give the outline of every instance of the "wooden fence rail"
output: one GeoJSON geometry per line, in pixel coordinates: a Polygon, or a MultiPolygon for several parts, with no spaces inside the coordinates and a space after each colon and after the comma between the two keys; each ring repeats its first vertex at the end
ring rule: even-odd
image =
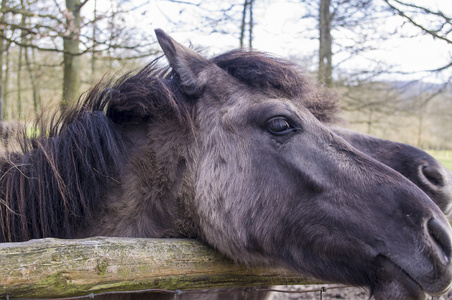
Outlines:
{"type": "Polygon", "coordinates": [[[37,298],[70,297],[113,291],[126,291],[150,289],[183,290],[240,286],[254,286],[288,284],[301,284],[314,283],[314,281],[282,269],[245,267],[234,263],[209,247],[193,240],[183,239],[150,239],[97,237],[77,240],[64,240],[50,238],[19,243],[8,243],[0,244],[0,297],[21,298],[37,298]]]}

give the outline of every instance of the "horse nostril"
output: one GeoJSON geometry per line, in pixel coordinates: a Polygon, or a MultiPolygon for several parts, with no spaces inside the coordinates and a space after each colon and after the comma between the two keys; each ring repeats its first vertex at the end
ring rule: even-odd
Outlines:
{"type": "Polygon", "coordinates": [[[440,249],[438,250],[442,252],[442,255],[445,263],[449,263],[451,256],[452,249],[451,240],[450,236],[446,228],[436,219],[432,217],[427,224],[428,232],[435,243],[440,249]]]}
{"type": "Polygon", "coordinates": [[[421,178],[425,180],[429,183],[435,186],[439,187],[443,187],[444,185],[444,179],[439,167],[440,166],[423,165],[425,166],[421,166],[421,170],[420,168],[421,173],[420,175],[424,178],[421,178]]]}

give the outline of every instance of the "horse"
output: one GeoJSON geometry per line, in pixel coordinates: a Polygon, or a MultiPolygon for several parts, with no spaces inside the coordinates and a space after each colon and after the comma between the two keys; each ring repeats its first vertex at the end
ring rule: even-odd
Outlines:
{"type": "MultiPolygon", "coordinates": [[[[71,109],[54,118],[49,128],[37,130],[42,136],[22,141],[22,152],[7,152],[0,161],[0,242],[14,242],[43,237],[80,238],[101,235],[108,236],[162,238],[194,238],[210,245],[233,260],[241,264],[279,266],[322,280],[366,287],[376,299],[423,299],[428,295],[438,295],[449,291],[452,282],[451,243],[452,229],[440,208],[432,199],[443,199],[448,181],[441,182],[436,169],[424,161],[418,165],[416,174],[391,159],[403,156],[404,147],[395,147],[389,155],[380,156],[352,133],[338,129],[334,124],[338,110],[337,101],[328,92],[314,84],[293,63],[254,51],[234,50],[209,59],[178,43],[159,28],[155,34],[170,67],[159,67],[156,60],[134,74],[127,74],[115,82],[99,83],[71,109]],[[427,195],[434,185],[442,187],[442,193],[427,195]],[[413,181],[420,176],[431,182],[423,186],[413,181]]],[[[442,208],[448,210],[448,202],[442,208]]]]}
{"type": "Polygon", "coordinates": [[[368,135],[335,126],[331,130],[340,136],[350,143],[353,147],[395,170],[410,180],[425,192],[439,207],[445,215],[450,217],[452,210],[452,172],[446,168],[429,154],[413,146],[388,140],[376,138],[368,135]]]}

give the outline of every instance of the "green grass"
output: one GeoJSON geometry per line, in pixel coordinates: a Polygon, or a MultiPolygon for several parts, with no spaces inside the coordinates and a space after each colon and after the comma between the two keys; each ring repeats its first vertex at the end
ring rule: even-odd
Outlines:
{"type": "Polygon", "coordinates": [[[452,151],[450,150],[428,150],[426,151],[436,159],[442,163],[445,167],[452,171],[452,151]]]}

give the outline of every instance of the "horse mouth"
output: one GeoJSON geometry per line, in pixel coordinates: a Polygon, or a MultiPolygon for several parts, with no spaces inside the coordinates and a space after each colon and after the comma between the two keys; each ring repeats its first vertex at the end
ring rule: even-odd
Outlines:
{"type": "Polygon", "coordinates": [[[438,296],[450,291],[452,287],[452,283],[448,274],[443,277],[438,277],[434,280],[423,276],[417,277],[405,269],[389,258],[383,255],[379,255],[376,259],[377,268],[375,285],[371,289],[373,294],[377,300],[390,299],[412,299],[417,300],[426,299],[427,295],[438,296]]]}
{"type": "Polygon", "coordinates": [[[372,289],[372,293],[376,300],[391,299],[415,299],[417,300],[426,299],[426,294],[424,290],[423,285],[405,270],[390,259],[380,254],[376,259],[378,266],[376,285],[372,289]]]}

